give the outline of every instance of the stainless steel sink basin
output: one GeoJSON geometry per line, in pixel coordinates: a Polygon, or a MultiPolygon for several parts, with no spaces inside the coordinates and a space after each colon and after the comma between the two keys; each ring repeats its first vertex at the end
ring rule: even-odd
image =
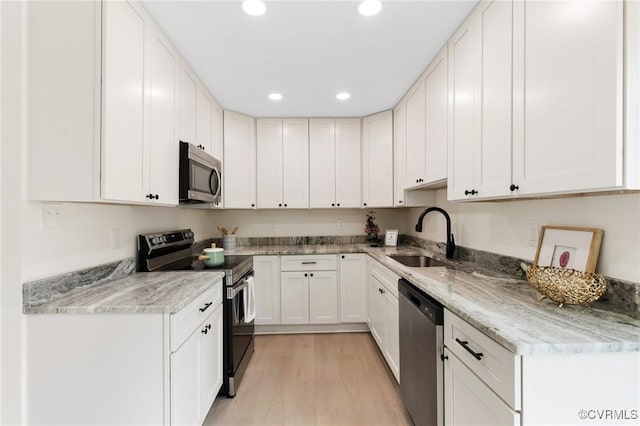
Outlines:
{"type": "Polygon", "coordinates": [[[443,267],[448,265],[443,262],[437,260],[430,257],[418,255],[390,255],[389,257],[398,262],[406,266],[413,267],[443,267]]]}

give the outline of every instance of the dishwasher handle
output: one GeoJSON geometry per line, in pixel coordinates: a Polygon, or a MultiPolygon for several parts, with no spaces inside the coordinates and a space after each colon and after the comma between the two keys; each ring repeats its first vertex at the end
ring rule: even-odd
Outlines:
{"type": "Polygon", "coordinates": [[[419,289],[404,278],[400,278],[398,282],[398,293],[407,299],[424,315],[429,318],[430,321],[437,325],[444,325],[444,308],[440,303],[419,289]]]}

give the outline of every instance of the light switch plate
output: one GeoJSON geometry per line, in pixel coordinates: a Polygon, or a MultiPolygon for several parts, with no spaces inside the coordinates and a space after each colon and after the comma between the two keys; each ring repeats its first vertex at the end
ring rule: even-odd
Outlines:
{"type": "Polygon", "coordinates": [[[41,229],[46,230],[50,230],[61,229],[63,226],[63,205],[60,203],[42,203],[41,208],[41,229]]]}

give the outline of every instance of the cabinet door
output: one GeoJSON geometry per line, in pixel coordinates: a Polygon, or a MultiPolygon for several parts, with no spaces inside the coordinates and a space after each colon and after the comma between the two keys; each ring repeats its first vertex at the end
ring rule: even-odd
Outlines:
{"type": "Polygon", "coordinates": [[[307,119],[299,119],[295,120],[290,119],[283,120],[282,159],[282,178],[283,196],[282,201],[285,208],[309,208],[309,128],[307,119]]]}
{"type": "Polygon", "coordinates": [[[385,325],[384,354],[388,364],[397,381],[400,381],[399,370],[400,372],[399,343],[399,300],[388,291],[384,295],[385,303],[386,307],[385,312],[385,325]]]}
{"type": "Polygon", "coordinates": [[[206,89],[202,84],[198,84],[196,97],[197,101],[196,106],[196,134],[195,143],[208,153],[211,154],[212,139],[213,133],[212,125],[213,99],[206,89]]]}
{"type": "Polygon", "coordinates": [[[394,192],[394,206],[399,207],[406,205],[404,189],[406,186],[406,138],[406,127],[404,103],[401,102],[394,110],[394,192]]]}
{"type": "Polygon", "coordinates": [[[197,94],[197,79],[185,62],[181,61],[180,66],[180,89],[179,136],[180,141],[196,144],[196,116],[197,94]]]}
{"type": "Polygon", "coordinates": [[[449,113],[448,192],[448,200],[460,200],[474,197],[473,190],[478,191],[474,187],[474,113],[475,69],[475,47],[474,20],[472,15],[461,26],[448,42],[449,74],[449,113]]]}
{"type": "Polygon", "coordinates": [[[336,206],[341,208],[350,207],[361,207],[361,123],[360,119],[335,119],[335,126],[336,166],[336,206]]]}
{"type": "Polygon", "coordinates": [[[212,128],[211,151],[210,153],[214,158],[222,160],[223,156],[223,110],[221,106],[214,101],[212,108],[212,128]]]}
{"type": "Polygon", "coordinates": [[[146,121],[148,112],[146,93],[149,85],[146,69],[148,49],[145,45],[149,29],[142,12],[130,2],[109,2],[104,5],[103,26],[103,123],[101,169],[102,198],[113,200],[141,202],[146,201],[145,196],[148,192],[148,174],[145,173],[148,160],[148,138],[146,121]]]}
{"type": "Polygon", "coordinates": [[[255,325],[268,324],[280,324],[280,277],[279,256],[275,256],[254,256],[253,261],[255,286],[256,310],[255,325]]]}
{"type": "Polygon", "coordinates": [[[520,425],[520,414],[512,410],[483,382],[451,352],[445,347],[446,358],[444,368],[445,379],[444,388],[444,402],[445,410],[444,417],[447,425],[484,425],[488,426],[501,425],[520,425]]]}
{"type": "Polygon", "coordinates": [[[281,324],[309,324],[309,280],[307,272],[281,272],[281,324]]]}
{"type": "Polygon", "coordinates": [[[223,180],[225,208],[254,208],[256,201],[256,185],[255,174],[256,168],[255,119],[241,114],[225,111],[224,116],[224,158],[223,165],[224,171],[223,180]]]}
{"type": "Polygon", "coordinates": [[[337,275],[336,271],[311,271],[309,275],[309,323],[314,324],[333,324],[338,323],[338,294],[337,275]]]}
{"type": "Polygon", "coordinates": [[[407,95],[405,103],[406,137],[406,183],[407,187],[414,187],[421,184],[420,179],[424,179],[425,175],[425,95],[424,80],[420,79],[407,95]]]}
{"type": "Polygon", "coordinates": [[[390,110],[364,118],[362,124],[362,132],[363,138],[362,142],[363,168],[362,180],[363,186],[363,207],[393,207],[393,112],[390,110]]]}
{"type": "Polygon", "coordinates": [[[192,334],[178,350],[170,355],[170,368],[171,372],[170,381],[171,405],[171,424],[176,425],[189,425],[200,424],[200,407],[201,403],[199,395],[200,385],[200,367],[199,363],[200,353],[200,330],[198,329],[192,334]]]}
{"type": "Polygon", "coordinates": [[[448,119],[447,51],[446,46],[434,59],[427,69],[424,82],[425,88],[425,173],[424,177],[425,183],[444,181],[447,177],[447,147],[448,119]]]}
{"type": "Polygon", "coordinates": [[[370,275],[371,308],[371,332],[382,352],[384,353],[385,341],[386,303],[386,299],[384,295],[385,288],[374,275],[370,275]]]}
{"type": "Polygon", "coordinates": [[[512,150],[512,14],[513,2],[490,0],[482,3],[476,10],[475,26],[476,32],[476,73],[477,77],[475,103],[476,115],[474,177],[474,187],[479,191],[479,198],[510,195],[512,150]]]}
{"type": "Polygon", "coordinates": [[[179,146],[177,138],[177,121],[179,58],[173,48],[158,30],[154,30],[151,42],[150,89],[150,125],[149,170],[150,192],[160,197],[155,201],[164,204],[178,205],[178,168],[179,146]]]}
{"type": "Polygon", "coordinates": [[[220,304],[215,311],[205,320],[203,324],[195,333],[199,334],[200,342],[200,418],[198,424],[202,424],[214,401],[222,385],[223,379],[223,308],[220,304]]]}
{"type": "Polygon", "coordinates": [[[282,120],[276,119],[258,119],[256,123],[257,139],[256,137],[257,155],[257,170],[256,174],[257,178],[257,204],[258,208],[281,208],[283,203],[282,198],[282,157],[283,153],[282,144],[283,131],[282,124],[282,120]]]}
{"type": "Polygon", "coordinates": [[[361,323],[367,321],[367,282],[365,254],[341,254],[339,264],[339,277],[341,316],[340,319],[342,323],[361,323]]]}
{"type": "Polygon", "coordinates": [[[623,1],[591,2],[569,1],[555,2],[519,1],[514,3],[514,167],[513,183],[519,187],[519,194],[573,192],[616,187],[622,184],[623,52],[623,1]]]}
{"type": "Polygon", "coordinates": [[[336,199],[336,156],[335,133],[335,121],[332,119],[309,119],[309,186],[310,208],[326,208],[335,207],[336,199]]]}

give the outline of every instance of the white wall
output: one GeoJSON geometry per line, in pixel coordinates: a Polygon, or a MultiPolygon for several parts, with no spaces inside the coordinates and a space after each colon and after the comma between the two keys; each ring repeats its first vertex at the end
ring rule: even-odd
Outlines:
{"type": "Polygon", "coordinates": [[[22,281],[24,282],[122,259],[137,255],[137,234],[187,228],[192,228],[196,234],[196,239],[203,239],[213,237],[215,228],[210,219],[210,212],[202,210],[165,207],[153,207],[98,204],[64,203],[57,204],[62,212],[62,226],[54,229],[43,229],[41,225],[41,213],[44,203],[36,202],[25,202],[23,208],[23,218],[22,229],[24,245],[22,250],[24,261],[22,268],[22,281]],[[120,236],[120,249],[111,249],[111,229],[117,229],[120,236]]]}
{"type": "MultiPolygon", "coordinates": [[[[234,226],[239,226],[238,237],[259,237],[308,236],[357,235],[365,235],[364,230],[368,209],[350,209],[292,210],[278,209],[276,210],[225,210],[212,212],[210,220],[218,226],[225,227],[230,231],[234,226]],[[338,221],[342,221],[344,226],[340,230],[338,226],[338,221]]],[[[376,220],[382,235],[386,229],[399,229],[403,233],[404,227],[405,213],[401,210],[372,208],[376,213],[376,220]]],[[[216,236],[220,236],[216,229],[216,236]]]]}
{"type": "MultiPolygon", "coordinates": [[[[640,283],[640,194],[625,194],[539,200],[469,203],[449,203],[446,199],[446,189],[437,191],[436,205],[444,209],[451,215],[456,243],[467,247],[521,258],[532,261],[535,256],[537,242],[529,243],[528,224],[574,226],[600,228],[604,230],[604,234],[597,271],[608,276],[640,283]]],[[[410,234],[438,241],[445,241],[446,228],[444,218],[437,213],[429,213],[423,223],[423,232],[419,234],[414,231],[414,226],[423,208],[408,209],[407,215],[408,229],[410,234]]]]}

